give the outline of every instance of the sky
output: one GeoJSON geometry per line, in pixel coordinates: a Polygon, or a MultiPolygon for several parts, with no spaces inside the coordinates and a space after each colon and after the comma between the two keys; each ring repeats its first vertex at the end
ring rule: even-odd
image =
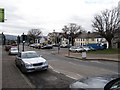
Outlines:
{"type": "Polygon", "coordinates": [[[4,8],[5,10],[5,22],[3,23],[0,22],[0,33],[2,32],[6,34],[18,35],[22,35],[22,33],[23,33],[27,34],[30,29],[39,29],[41,30],[43,35],[46,35],[54,30],[57,32],[61,32],[64,25],[68,25],[70,23],[76,23],[76,24],[81,26],[87,31],[92,31],[93,29],[91,25],[92,23],[92,21],[95,15],[106,9],[111,9],[117,6],[118,6],[118,4],[119,0],[0,0],[0,8],[4,8]]]}

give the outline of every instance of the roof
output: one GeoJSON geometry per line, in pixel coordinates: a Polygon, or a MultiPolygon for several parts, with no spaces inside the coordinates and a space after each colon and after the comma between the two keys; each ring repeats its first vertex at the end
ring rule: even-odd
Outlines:
{"type": "Polygon", "coordinates": [[[94,32],[92,33],[84,33],[80,34],[77,38],[101,38],[103,37],[98,34],[99,33],[94,32]]]}

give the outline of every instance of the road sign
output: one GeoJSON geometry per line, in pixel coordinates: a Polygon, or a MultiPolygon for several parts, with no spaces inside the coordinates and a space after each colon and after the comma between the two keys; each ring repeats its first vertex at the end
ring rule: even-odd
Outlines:
{"type": "Polygon", "coordinates": [[[4,9],[2,8],[0,8],[0,22],[4,22],[4,9]]]}

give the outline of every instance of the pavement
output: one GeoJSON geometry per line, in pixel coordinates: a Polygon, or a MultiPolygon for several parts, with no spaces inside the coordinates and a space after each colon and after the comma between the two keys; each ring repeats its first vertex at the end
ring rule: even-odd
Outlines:
{"type": "Polygon", "coordinates": [[[120,54],[90,54],[86,53],[86,58],[84,58],[82,57],[82,53],[66,52],[64,51],[59,51],[59,53],[56,51],[54,51],[53,54],[56,54],[64,56],[69,58],[73,58],[83,60],[96,60],[109,61],[120,62],[120,58],[119,60],[120,57],[120,54]]]}
{"type": "Polygon", "coordinates": [[[2,52],[2,71],[1,72],[2,76],[2,80],[0,77],[0,81],[2,81],[2,89],[4,90],[5,89],[9,89],[7,90],[11,89],[12,90],[14,88],[18,89],[23,88],[27,88],[27,89],[31,88],[35,88],[34,87],[29,81],[19,70],[15,65],[14,62],[15,58],[16,57],[11,55],[10,57],[8,54],[9,53],[3,50],[5,49],[1,48],[0,49],[2,52]]]}

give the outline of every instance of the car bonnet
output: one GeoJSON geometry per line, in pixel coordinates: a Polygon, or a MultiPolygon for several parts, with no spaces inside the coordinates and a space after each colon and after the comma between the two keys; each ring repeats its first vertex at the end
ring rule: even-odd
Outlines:
{"type": "Polygon", "coordinates": [[[37,57],[33,58],[27,58],[21,59],[26,63],[30,63],[31,64],[44,62],[46,61],[44,58],[40,57],[37,57]]]}

